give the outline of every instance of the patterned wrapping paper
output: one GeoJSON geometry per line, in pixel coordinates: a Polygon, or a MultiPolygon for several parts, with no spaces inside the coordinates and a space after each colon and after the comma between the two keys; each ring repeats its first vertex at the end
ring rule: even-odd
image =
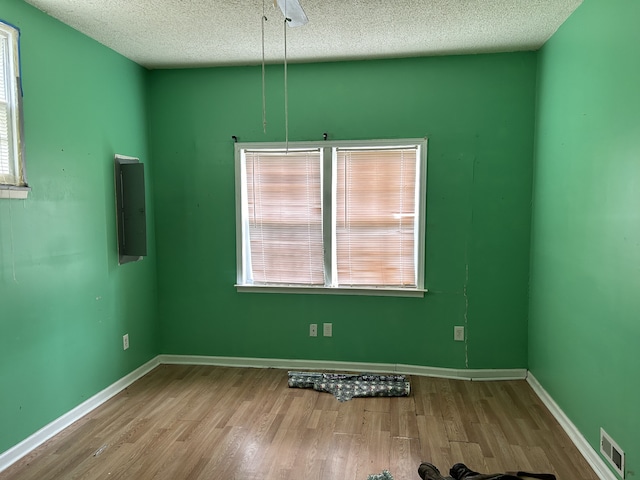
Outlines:
{"type": "Polygon", "coordinates": [[[377,397],[409,396],[410,392],[410,384],[404,375],[346,374],[334,374],[307,372],[289,372],[288,384],[290,388],[312,388],[317,391],[332,393],[339,401],[343,402],[355,397],[377,397]]]}
{"type": "Polygon", "coordinates": [[[367,480],[394,480],[392,475],[391,474],[388,470],[383,470],[381,474],[373,474],[369,475],[367,480]]]}

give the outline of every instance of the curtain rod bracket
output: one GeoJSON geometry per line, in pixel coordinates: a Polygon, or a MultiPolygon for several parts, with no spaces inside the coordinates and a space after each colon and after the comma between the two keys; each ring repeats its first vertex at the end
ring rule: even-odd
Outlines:
{"type": "Polygon", "coordinates": [[[238,142],[238,137],[234,135],[230,138],[232,138],[235,144],[236,143],[238,142]]]}
{"type": "Polygon", "coordinates": [[[323,140],[325,140],[325,142],[328,138],[328,134],[326,132],[324,133],[323,134],[323,140]]]}

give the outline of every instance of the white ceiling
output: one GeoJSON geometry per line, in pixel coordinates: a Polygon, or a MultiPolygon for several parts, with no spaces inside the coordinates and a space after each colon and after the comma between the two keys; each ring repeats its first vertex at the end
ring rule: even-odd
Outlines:
{"type": "MultiPolygon", "coordinates": [[[[287,29],[287,59],[292,62],[337,60],[533,50],[539,49],[578,6],[583,0],[300,0],[310,22],[305,26],[287,29]]],[[[24,0],[145,67],[160,68],[255,64],[260,63],[262,56],[262,22],[263,0],[24,0]]],[[[284,56],[284,22],[282,14],[273,4],[273,0],[264,0],[267,21],[265,25],[265,56],[268,63],[282,63],[284,56]]]]}

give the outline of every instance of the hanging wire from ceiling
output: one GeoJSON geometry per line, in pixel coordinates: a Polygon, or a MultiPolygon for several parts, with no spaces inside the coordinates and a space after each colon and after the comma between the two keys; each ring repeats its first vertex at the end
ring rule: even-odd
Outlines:
{"type": "Polygon", "coordinates": [[[302,26],[308,23],[308,19],[300,4],[300,0],[275,0],[283,12],[285,18],[284,21],[284,71],[285,117],[285,138],[286,150],[288,153],[289,133],[288,102],[288,79],[287,36],[287,27],[295,27],[302,26]]]}
{"type": "Polygon", "coordinates": [[[284,92],[285,114],[285,151],[288,152],[289,135],[288,118],[288,79],[287,56],[287,23],[291,21],[286,15],[286,9],[285,11],[285,18],[283,23],[284,29],[284,92]]]}
{"type": "MultiPolygon", "coordinates": [[[[304,25],[309,21],[299,3],[299,0],[273,0],[274,7],[279,6],[284,16],[283,28],[284,38],[284,84],[285,146],[288,153],[289,133],[288,102],[288,70],[287,47],[287,26],[291,26],[295,27],[304,25]],[[292,15],[289,15],[289,6],[291,6],[292,15]]],[[[266,135],[266,78],[265,55],[265,25],[268,20],[265,11],[265,0],[263,0],[262,5],[261,31],[262,39],[262,115],[263,131],[266,135]]]]}
{"type": "Polygon", "coordinates": [[[262,5],[262,17],[261,21],[262,29],[262,115],[263,131],[266,135],[266,91],[265,58],[265,25],[267,18],[265,12],[265,0],[263,0],[262,5]]]}

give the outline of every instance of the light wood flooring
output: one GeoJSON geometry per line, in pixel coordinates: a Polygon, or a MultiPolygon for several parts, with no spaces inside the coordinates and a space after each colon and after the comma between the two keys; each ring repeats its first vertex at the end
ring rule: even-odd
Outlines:
{"type": "Polygon", "coordinates": [[[410,397],[380,398],[357,398],[340,404],[331,394],[307,389],[290,389],[287,385],[288,376],[285,370],[162,365],[0,474],[0,480],[120,479],[269,480],[367,480],[368,475],[388,469],[396,480],[419,480],[417,469],[422,460],[430,461],[444,471],[459,461],[480,472],[522,470],[556,473],[558,480],[598,480],[592,470],[525,381],[473,382],[414,376],[410,377],[412,390],[410,397]]]}

